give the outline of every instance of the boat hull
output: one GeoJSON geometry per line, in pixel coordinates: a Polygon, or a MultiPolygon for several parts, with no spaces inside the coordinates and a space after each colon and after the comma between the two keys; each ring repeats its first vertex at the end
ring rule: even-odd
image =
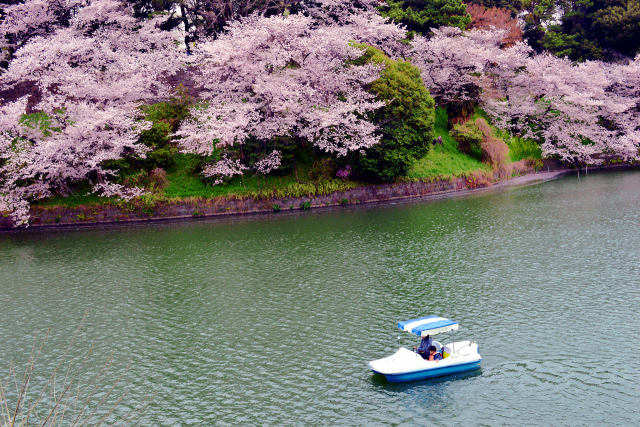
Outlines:
{"type": "Polygon", "coordinates": [[[465,372],[480,368],[481,360],[478,361],[438,368],[434,368],[421,371],[412,372],[397,374],[384,374],[374,371],[375,372],[385,376],[386,380],[393,383],[407,382],[431,378],[453,374],[465,372]]]}
{"type": "Polygon", "coordinates": [[[405,348],[401,348],[391,356],[369,362],[369,366],[372,371],[382,375],[390,382],[398,383],[419,380],[453,374],[479,369],[481,362],[481,357],[476,343],[468,341],[449,343],[448,347],[456,350],[448,357],[439,361],[426,361],[419,355],[405,348]]]}

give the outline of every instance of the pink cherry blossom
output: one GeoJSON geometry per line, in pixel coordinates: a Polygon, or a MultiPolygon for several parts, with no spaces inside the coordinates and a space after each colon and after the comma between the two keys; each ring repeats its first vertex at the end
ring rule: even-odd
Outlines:
{"type": "Polygon", "coordinates": [[[412,61],[420,68],[425,84],[440,103],[462,102],[469,101],[480,104],[492,117],[496,125],[517,134],[540,142],[544,157],[556,157],[564,161],[598,164],[611,157],[627,160],[637,159],[640,142],[638,119],[640,101],[638,59],[627,64],[613,64],[594,61],[578,64],[546,54],[535,55],[526,45],[519,43],[507,48],[501,48],[502,32],[494,30],[472,30],[464,33],[454,28],[440,28],[430,40],[418,36],[412,44],[412,61]]]}
{"type": "MultiPolygon", "coordinates": [[[[38,33],[14,52],[6,72],[0,75],[0,88],[6,90],[29,81],[37,86],[37,94],[28,100],[24,99],[0,107],[0,210],[11,212],[17,225],[26,223],[28,202],[55,194],[66,194],[73,183],[89,179],[96,185],[95,189],[112,196],[119,187],[107,183],[114,172],[104,168],[103,162],[134,154],[143,156],[147,149],[137,141],[141,131],[149,128],[150,123],[141,120],[140,104],[167,97],[170,89],[163,81],[182,67],[184,52],[176,42],[180,34],[158,30],[158,19],[136,22],[129,7],[116,0],[94,0],[84,2],[58,2],[75,8],[68,26],[61,26],[48,33],[38,33]],[[48,121],[46,128],[20,123],[21,116],[35,111],[45,113],[48,121]]],[[[128,197],[136,191],[122,189],[121,196],[128,197]]],[[[29,2],[28,7],[43,6],[34,0],[29,2]]],[[[39,21],[44,15],[37,15],[39,21]]]]}
{"type": "Polygon", "coordinates": [[[214,185],[221,184],[225,178],[229,178],[238,175],[242,175],[244,171],[248,169],[248,167],[244,165],[238,160],[233,160],[226,156],[224,156],[221,160],[212,165],[208,165],[204,168],[203,173],[204,176],[215,178],[214,185]]]}
{"type": "Polygon", "coordinates": [[[347,63],[362,55],[362,51],[352,45],[352,41],[381,42],[392,34],[400,33],[395,25],[384,23],[381,19],[360,17],[357,24],[318,26],[312,18],[299,15],[266,18],[254,15],[230,24],[226,33],[215,40],[200,44],[194,53],[194,63],[199,68],[194,77],[205,90],[201,94],[206,106],[199,106],[192,111],[192,117],[184,123],[176,134],[184,151],[209,155],[213,150],[241,144],[249,137],[265,140],[278,136],[288,136],[307,140],[320,150],[340,156],[352,151],[367,148],[379,142],[376,126],[367,119],[367,114],[384,105],[366,90],[366,85],[379,77],[380,67],[369,64],[357,66],[347,63]]]}
{"type": "Polygon", "coordinates": [[[282,154],[279,150],[273,150],[270,154],[266,156],[262,159],[255,163],[254,167],[257,172],[261,174],[265,175],[276,169],[280,167],[281,164],[282,154]]]}

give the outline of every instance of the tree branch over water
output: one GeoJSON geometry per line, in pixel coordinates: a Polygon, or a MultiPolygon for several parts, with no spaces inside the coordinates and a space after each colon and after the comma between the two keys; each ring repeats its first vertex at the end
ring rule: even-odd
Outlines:
{"type": "Polygon", "coordinates": [[[39,374],[38,368],[44,364],[41,360],[50,336],[49,329],[41,339],[34,335],[33,343],[25,369],[20,380],[17,365],[11,360],[7,379],[0,378],[0,425],[13,427],[35,424],[43,426],[82,425],[97,425],[130,422],[138,418],[151,400],[152,396],[127,413],[117,416],[113,414],[129,393],[122,391],[121,385],[131,365],[130,361],[122,372],[111,383],[110,378],[115,376],[113,353],[109,354],[99,370],[94,375],[86,368],[95,358],[93,342],[80,358],[72,357],[78,346],[78,337],[87,315],[75,330],[59,361],[42,386],[37,385],[39,377],[43,381],[47,374],[39,374]],[[11,382],[15,388],[15,393],[11,388],[11,382]]]}

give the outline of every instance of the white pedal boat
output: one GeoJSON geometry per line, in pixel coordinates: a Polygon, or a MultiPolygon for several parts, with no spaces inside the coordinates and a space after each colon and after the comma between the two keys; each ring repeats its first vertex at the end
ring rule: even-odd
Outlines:
{"type": "MultiPolygon", "coordinates": [[[[470,341],[451,342],[444,345],[437,341],[431,341],[438,352],[442,352],[445,359],[437,361],[430,361],[423,359],[421,355],[411,350],[402,347],[392,355],[381,359],[370,361],[369,366],[374,373],[384,375],[389,382],[404,382],[423,379],[473,370],[480,367],[481,357],[478,351],[478,344],[470,341]]],[[[430,316],[421,318],[398,322],[399,329],[412,333],[420,337],[442,333],[456,331],[459,326],[457,322],[437,316],[430,316]]]]}

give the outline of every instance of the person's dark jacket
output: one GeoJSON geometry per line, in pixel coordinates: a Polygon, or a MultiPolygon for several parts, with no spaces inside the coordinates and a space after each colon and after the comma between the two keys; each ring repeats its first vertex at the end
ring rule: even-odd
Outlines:
{"type": "Polygon", "coordinates": [[[427,337],[423,337],[417,351],[420,354],[428,354],[428,349],[432,344],[432,340],[430,336],[425,336],[427,337]]]}

